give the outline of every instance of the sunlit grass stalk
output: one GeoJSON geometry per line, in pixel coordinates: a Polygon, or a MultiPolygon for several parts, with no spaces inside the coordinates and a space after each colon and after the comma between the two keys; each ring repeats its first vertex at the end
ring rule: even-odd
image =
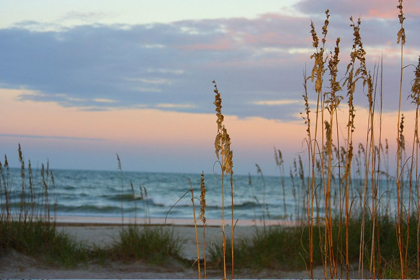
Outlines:
{"type": "Polygon", "coordinates": [[[200,187],[201,191],[200,198],[200,207],[201,205],[200,214],[200,218],[203,224],[203,251],[204,271],[204,278],[207,278],[207,271],[206,250],[206,219],[205,215],[206,203],[206,189],[205,185],[204,172],[202,172],[200,179],[200,187]]]}
{"type": "MultiPolygon", "coordinates": [[[[300,155],[298,155],[299,171],[299,175],[301,187],[299,190],[299,195],[298,197],[302,199],[302,213],[300,217],[296,217],[299,219],[297,220],[303,220],[304,215],[306,210],[306,199],[305,195],[306,195],[305,181],[304,172],[303,163],[302,159],[300,155]]],[[[268,207],[267,210],[268,214],[269,213],[268,211],[268,207]]]]}
{"type": "Polygon", "coordinates": [[[378,85],[378,80],[380,80],[380,105],[379,128],[379,143],[375,150],[374,162],[372,164],[372,170],[374,169],[373,165],[377,164],[376,171],[374,172],[375,176],[372,176],[372,236],[371,257],[370,261],[371,265],[372,277],[375,278],[376,276],[376,264],[381,269],[380,239],[379,224],[379,218],[382,214],[379,207],[380,199],[378,199],[378,192],[380,195],[380,187],[381,161],[382,139],[382,124],[383,90],[382,84],[383,82],[383,61],[381,57],[380,65],[375,66],[374,77],[375,84],[374,89],[374,105],[376,100],[378,85]],[[377,245],[375,245],[375,240],[377,240],[377,245]]]}
{"type": "MultiPolygon", "coordinates": [[[[398,155],[399,168],[400,166],[398,177],[399,183],[397,183],[398,187],[397,188],[397,209],[398,207],[397,214],[398,212],[397,221],[398,219],[397,236],[400,258],[401,273],[405,275],[406,274],[405,269],[405,265],[404,259],[405,261],[404,245],[403,230],[404,222],[403,218],[404,210],[404,205],[403,201],[404,197],[404,181],[403,174],[405,165],[403,162],[404,160],[403,153],[405,149],[404,126],[404,120],[405,118],[403,112],[401,115],[399,130],[399,136],[397,140],[400,147],[400,152],[398,155]]],[[[406,277],[402,277],[403,279],[406,277]]]]}
{"type": "Polygon", "coordinates": [[[412,158],[410,172],[410,195],[411,193],[412,176],[414,161],[415,156],[415,164],[416,168],[415,175],[415,179],[417,199],[417,247],[417,274],[420,275],[420,223],[419,219],[420,215],[420,196],[418,171],[419,159],[419,142],[418,128],[419,124],[418,120],[419,118],[420,96],[420,57],[419,55],[418,64],[415,70],[415,78],[412,85],[410,98],[411,97],[412,101],[416,106],[416,112],[413,142],[412,154],[412,158]]]}
{"type": "Polygon", "coordinates": [[[19,221],[24,221],[26,222],[25,207],[25,165],[21,148],[20,144],[18,144],[18,147],[19,161],[21,165],[21,174],[20,172],[21,180],[21,200],[20,204],[19,221]],[[23,218],[22,216],[23,214],[23,218]]]}
{"type": "Polygon", "coordinates": [[[222,136],[222,131],[223,126],[222,125],[224,118],[221,112],[221,107],[222,107],[221,103],[222,101],[218,90],[215,81],[213,81],[214,85],[215,101],[214,103],[216,107],[217,117],[217,121],[216,119],[218,129],[215,141],[215,149],[216,155],[221,164],[221,168],[222,170],[221,174],[222,194],[222,231],[223,253],[223,265],[224,279],[226,279],[226,246],[225,225],[224,202],[224,169],[223,165],[224,161],[224,153],[220,153],[223,147],[222,136]]]}
{"type": "Polygon", "coordinates": [[[141,199],[143,204],[144,218],[144,222],[146,225],[147,221],[147,212],[145,199],[143,187],[140,185],[139,184],[140,198],[141,199]]]}
{"type": "MultiPolygon", "coordinates": [[[[255,195],[253,190],[251,174],[249,172],[248,174],[248,183],[250,187],[251,194],[254,201],[259,205],[259,201],[257,197],[255,195]]],[[[257,224],[256,217],[256,213],[255,206],[253,203],[254,219],[255,227],[257,224]]]]}
{"type": "MultiPolygon", "coordinates": [[[[295,209],[294,208],[295,215],[295,219],[298,220],[299,212],[299,207],[297,195],[297,190],[295,190],[299,187],[296,187],[295,179],[297,176],[297,168],[296,159],[294,159],[293,164],[294,169],[293,172],[291,167],[290,170],[290,176],[292,183],[292,193],[294,201],[295,209]]],[[[263,213],[263,220],[264,218],[264,211],[263,213]]]]}
{"type": "Polygon", "coordinates": [[[230,177],[231,195],[231,241],[232,245],[231,247],[232,265],[232,279],[234,279],[234,267],[235,269],[234,260],[234,232],[235,228],[234,217],[234,194],[233,177],[231,172],[230,177]]]}
{"type": "Polygon", "coordinates": [[[281,151],[278,149],[274,148],[274,152],[275,160],[277,167],[279,168],[281,180],[282,189],[283,201],[284,213],[284,217],[287,218],[286,196],[285,190],[284,171],[284,166],[283,164],[284,162],[281,151]]]}
{"type": "Polygon", "coordinates": [[[33,179],[33,174],[32,169],[31,162],[32,161],[28,160],[28,175],[30,194],[30,198],[31,212],[30,216],[32,219],[35,213],[35,195],[33,179]]]}
{"type": "Polygon", "coordinates": [[[149,202],[147,188],[145,187],[143,187],[144,193],[144,198],[146,206],[146,220],[150,225],[151,223],[151,217],[150,213],[149,202]]]}
{"type": "Polygon", "coordinates": [[[332,156],[332,152],[333,138],[332,136],[334,124],[334,118],[336,111],[339,106],[342,97],[335,94],[341,90],[340,82],[337,82],[338,65],[339,61],[339,48],[340,38],[337,38],[336,42],[336,46],[333,54],[328,63],[328,67],[330,74],[330,88],[329,97],[326,102],[330,117],[329,123],[326,123],[326,136],[327,142],[328,164],[327,186],[327,190],[325,195],[326,203],[326,227],[328,231],[329,254],[330,262],[330,267],[331,277],[337,278],[337,266],[336,259],[334,255],[333,244],[332,219],[331,206],[331,179],[333,175],[332,156]]]}
{"type": "MultiPolygon", "coordinates": [[[[404,25],[404,21],[405,19],[403,9],[403,0],[398,0],[399,5],[397,7],[399,10],[399,14],[398,16],[400,24],[400,28],[397,34],[397,44],[400,44],[400,74],[399,97],[398,118],[397,127],[397,136],[399,140],[400,136],[401,110],[401,102],[403,79],[403,69],[404,47],[406,40],[404,25]]],[[[400,192],[400,159],[402,151],[401,150],[401,144],[398,140],[397,146],[397,172],[396,176],[397,196],[398,220],[398,229],[397,236],[400,255],[401,275],[402,279],[406,277],[405,267],[403,254],[402,225],[402,206],[403,202],[401,201],[400,192]]]]}
{"type": "Polygon", "coordinates": [[[53,210],[54,215],[53,222],[53,228],[56,229],[56,225],[57,219],[56,220],[57,214],[57,210],[58,200],[56,195],[56,191],[55,178],[52,171],[51,171],[50,175],[51,179],[51,182],[53,190],[54,202],[53,210]]]}
{"type": "MultiPolygon", "coordinates": [[[[359,17],[356,25],[351,17],[351,27],[353,27],[354,33],[354,38],[353,51],[351,56],[358,59],[361,64],[354,74],[355,82],[360,79],[363,81],[363,87],[367,86],[368,93],[367,94],[369,106],[366,140],[366,150],[364,154],[364,190],[363,195],[362,220],[360,234],[359,269],[359,277],[363,272],[363,268],[364,264],[363,260],[365,244],[365,218],[367,203],[367,198],[368,182],[369,176],[371,177],[372,189],[374,189],[375,179],[374,181],[375,162],[374,157],[375,153],[374,136],[374,128],[373,124],[374,120],[374,108],[373,87],[372,78],[367,70],[365,56],[366,53],[364,49],[360,34],[360,27],[361,21],[359,17]],[[370,169],[372,173],[368,173],[370,169]]],[[[354,84],[349,86],[355,86],[354,84]]]]}
{"type": "Polygon", "coordinates": [[[224,117],[221,112],[222,104],[221,106],[222,100],[215,81],[213,81],[214,85],[215,101],[214,103],[216,107],[217,117],[216,124],[217,122],[217,134],[215,140],[215,152],[217,157],[220,162],[221,168],[222,200],[222,223],[223,245],[224,279],[226,279],[226,246],[225,225],[224,202],[224,183],[225,174],[230,176],[231,193],[232,197],[232,240],[231,244],[232,248],[232,280],[234,277],[234,223],[233,225],[234,217],[233,192],[233,153],[230,147],[231,143],[229,134],[228,134],[227,130],[223,124],[224,117]]]}
{"type": "MultiPolygon", "coordinates": [[[[343,256],[343,232],[342,234],[343,228],[343,200],[342,202],[343,197],[342,176],[341,171],[343,166],[345,166],[344,160],[343,156],[345,155],[340,152],[340,133],[338,117],[338,107],[335,111],[336,127],[336,140],[337,144],[336,151],[336,157],[338,168],[338,183],[336,189],[338,188],[338,198],[339,220],[338,231],[336,239],[337,239],[336,244],[337,242],[336,251],[336,260],[337,274],[339,265],[340,267],[340,273],[339,277],[342,278],[343,276],[343,263],[344,265],[343,256]]],[[[341,86],[340,89],[341,91],[341,86]]],[[[338,278],[338,273],[337,276],[338,278]]]]}
{"type": "MultiPolygon", "coordinates": [[[[9,221],[10,219],[10,202],[8,186],[9,176],[9,167],[7,157],[6,155],[5,157],[3,165],[3,166],[0,165],[1,176],[3,185],[3,191],[5,198],[5,202],[6,217],[6,221],[9,221]]],[[[3,217],[3,212],[2,214],[2,219],[3,217]]]]}
{"type": "Polygon", "coordinates": [[[349,233],[350,211],[350,199],[351,177],[351,171],[353,155],[353,133],[355,129],[355,110],[353,101],[356,83],[354,80],[355,63],[357,55],[357,50],[359,37],[358,29],[359,31],[359,24],[356,26],[352,20],[351,26],[354,28],[354,36],[353,43],[352,52],[350,56],[351,60],[347,68],[346,74],[347,76],[343,84],[347,84],[348,110],[347,136],[346,149],[346,162],[344,178],[345,186],[344,185],[345,201],[345,213],[346,217],[345,234],[345,255],[346,273],[346,277],[349,278],[350,265],[349,260],[349,233]]]}
{"type": "Polygon", "coordinates": [[[134,223],[136,226],[137,222],[137,203],[136,199],[135,194],[134,186],[132,182],[130,182],[130,185],[132,192],[134,203],[134,223]]]}
{"type": "Polygon", "coordinates": [[[364,270],[364,260],[363,260],[365,253],[365,222],[367,207],[369,175],[370,177],[369,169],[371,171],[370,164],[373,160],[370,157],[374,155],[371,153],[371,149],[373,133],[371,132],[373,128],[370,126],[372,118],[371,117],[371,113],[372,107],[369,105],[368,125],[366,137],[366,142],[365,144],[366,150],[364,154],[364,185],[363,192],[362,221],[360,233],[360,239],[359,266],[359,272],[361,276],[364,270]]]}
{"type": "Polygon", "coordinates": [[[388,139],[385,139],[385,150],[384,155],[385,165],[386,185],[386,194],[385,212],[385,216],[389,216],[390,212],[390,207],[391,193],[390,188],[391,180],[389,164],[389,146],[388,139]]]}
{"type": "MultiPolygon", "coordinates": [[[[324,57],[326,38],[328,31],[329,17],[329,10],[326,11],[326,19],[323,26],[322,31],[323,36],[321,40],[322,44],[319,48],[319,38],[315,30],[314,24],[311,21],[311,31],[313,42],[312,44],[316,51],[311,56],[314,60],[314,66],[310,78],[313,83],[316,76],[315,85],[315,91],[317,94],[316,117],[315,121],[314,138],[313,143],[314,147],[312,151],[312,157],[315,158],[315,154],[316,146],[318,143],[317,137],[318,135],[318,128],[319,122],[321,127],[321,146],[324,150],[324,110],[323,85],[323,76],[326,70],[324,66],[325,62],[324,57]]],[[[322,183],[325,190],[325,168],[324,153],[325,152],[321,151],[320,155],[322,182],[322,183]]],[[[324,277],[327,278],[327,258],[325,258],[323,263],[324,269],[324,277]]],[[[327,234],[326,232],[324,243],[324,251],[327,252],[327,234]]],[[[311,278],[313,274],[311,270],[311,278]]]]}
{"type": "Polygon", "coordinates": [[[259,165],[257,164],[256,163],[257,173],[258,174],[260,174],[263,184],[263,203],[262,201],[263,207],[262,211],[263,225],[263,231],[265,235],[266,233],[266,215],[268,219],[269,217],[268,207],[267,205],[265,197],[266,197],[266,185],[263,173],[259,165]]]}
{"type": "Polygon", "coordinates": [[[116,154],[118,163],[118,170],[120,171],[121,181],[121,190],[122,194],[121,199],[121,217],[122,227],[124,224],[124,210],[123,206],[124,202],[124,179],[121,163],[121,161],[118,154],[116,154]]]}
{"type": "Polygon", "coordinates": [[[199,245],[198,236],[197,225],[195,209],[194,194],[194,192],[192,184],[190,179],[189,179],[191,195],[192,195],[191,202],[192,200],[193,210],[194,226],[195,230],[196,246],[197,255],[197,259],[198,275],[199,279],[201,279],[201,269],[200,260],[199,245]]]}
{"type": "MultiPolygon", "coordinates": [[[[321,240],[323,225],[321,222],[322,220],[320,207],[322,195],[317,193],[320,189],[321,190],[323,182],[321,181],[318,185],[316,185],[314,192],[314,198],[316,210],[316,223],[318,232],[319,240],[319,247],[321,251],[322,249],[322,240],[321,240]]],[[[322,169],[320,159],[316,159],[316,168],[318,176],[322,180],[322,169]]],[[[325,254],[322,254],[321,257],[322,262],[321,262],[324,266],[325,260],[325,254]]],[[[318,147],[318,153],[319,155],[321,149],[318,147]]],[[[324,268],[324,275],[326,274],[326,270],[324,268]]],[[[312,234],[314,234],[314,231],[312,231],[312,234]]],[[[311,247],[314,248],[314,246],[311,247]]],[[[312,238],[314,241],[313,237],[312,238]]]]}
{"type": "MultiPolygon", "coordinates": [[[[313,271],[314,265],[313,254],[314,248],[313,231],[314,209],[314,186],[316,185],[315,166],[315,157],[312,151],[311,121],[310,118],[310,109],[308,95],[307,83],[308,79],[306,75],[306,69],[304,75],[304,93],[302,96],[304,100],[305,108],[305,113],[302,117],[307,127],[306,130],[307,136],[306,141],[308,152],[307,150],[308,158],[308,179],[307,186],[308,190],[307,207],[307,217],[308,235],[309,267],[310,277],[313,278],[313,271]]],[[[283,192],[283,196],[285,200],[285,195],[283,192]]],[[[283,191],[284,193],[284,186],[283,191]]]]}
{"type": "Polygon", "coordinates": [[[48,195],[49,191],[48,188],[48,173],[49,165],[47,162],[47,166],[46,170],[43,163],[41,166],[41,170],[42,184],[44,188],[44,195],[45,213],[45,220],[49,221],[50,219],[49,197],[48,195]]]}
{"type": "MultiPolygon", "coordinates": [[[[415,145],[416,169],[416,182],[417,204],[417,275],[420,275],[420,216],[420,193],[418,171],[419,173],[419,134],[418,136],[419,124],[418,120],[419,118],[420,96],[420,55],[419,57],[419,61],[416,68],[415,72],[415,76],[413,84],[411,88],[411,96],[413,101],[416,105],[416,120],[414,128],[414,140],[413,147],[415,145]]],[[[411,174],[410,177],[411,180],[411,174]]]]}
{"type": "MultiPolygon", "coordinates": [[[[378,201],[377,197],[379,185],[379,181],[377,169],[376,165],[379,160],[380,162],[380,153],[379,148],[375,147],[374,136],[374,123],[375,105],[377,93],[377,84],[379,77],[379,66],[375,65],[373,77],[373,81],[369,74],[367,83],[368,85],[368,95],[369,99],[372,104],[371,117],[370,123],[372,136],[371,137],[371,151],[372,155],[371,170],[371,184],[372,200],[371,213],[372,227],[371,246],[370,267],[370,271],[373,278],[376,278],[376,262],[377,264],[376,253],[377,249],[375,245],[376,236],[377,232],[378,201]],[[369,87],[371,88],[369,92],[369,87]]],[[[379,131],[379,137],[381,137],[381,131],[379,131]]],[[[380,141],[379,144],[380,147],[380,141]]]]}

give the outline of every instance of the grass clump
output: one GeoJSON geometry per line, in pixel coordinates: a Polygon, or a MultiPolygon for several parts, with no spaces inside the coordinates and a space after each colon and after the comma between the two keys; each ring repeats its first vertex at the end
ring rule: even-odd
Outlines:
{"type": "MultiPolygon", "coordinates": [[[[250,239],[240,239],[235,246],[235,262],[238,267],[259,270],[263,269],[298,270],[310,270],[309,263],[312,255],[313,266],[322,266],[325,260],[324,246],[319,245],[324,238],[325,226],[321,226],[312,232],[312,237],[308,225],[293,227],[268,227],[266,231],[257,230],[256,234],[250,239]],[[313,251],[310,257],[308,241],[310,237],[314,242],[313,251]]],[[[380,235],[374,239],[381,252],[376,251],[377,256],[375,265],[380,278],[397,278],[400,274],[397,232],[398,224],[388,216],[381,216],[376,218],[377,231],[380,235]]],[[[359,259],[360,233],[363,221],[361,217],[353,217],[348,224],[348,257],[350,264],[356,264],[359,259]]],[[[410,242],[408,246],[408,259],[413,261],[408,263],[408,275],[417,279],[416,268],[416,254],[417,250],[415,241],[417,232],[415,227],[408,227],[405,223],[402,230],[408,235],[410,242]]],[[[215,244],[210,249],[210,260],[220,266],[223,260],[223,249],[222,244],[215,244]]],[[[370,267],[372,239],[365,239],[364,248],[365,253],[363,260],[366,268],[370,267]]],[[[339,217],[334,217],[331,226],[332,233],[335,237],[341,229],[339,217]]],[[[342,263],[337,272],[338,276],[345,277],[346,267],[342,263]]],[[[364,236],[372,236],[372,227],[364,227],[364,236]]],[[[333,251],[337,251],[341,248],[339,243],[334,243],[333,251]]],[[[371,217],[365,218],[365,223],[369,224],[372,222],[371,217]]],[[[226,248],[231,249],[230,240],[226,240],[226,248]]],[[[230,268],[231,258],[227,256],[226,263],[230,268]]],[[[415,224],[418,220],[414,215],[410,218],[415,224]]]]}
{"type": "Polygon", "coordinates": [[[19,187],[15,187],[9,168],[7,157],[0,164],[0,184],[1,188],[0,195],[0,257],[13,250],[26,255],[45,260],[48,264],[63,265],[66,267],[71,267],[75,266],[81,262],[87,261],[89,257],[89,251],[86,245],[77,241],[64,232],[57,231],[55,219],[55,208],[54,197],[49,197],[49,192],[55,188],[54,180],[54,176],[47,162],[46,169],[43,164],[40,172],[41,178],[39,182],[35,179],[30,160],[26,166],[20,145],[19,144],[18,152],[21,165],[20,172],[21,181],[19,187]],[[52,210],[54,210],[54,214],[50,215],[52,210]]]}
{"type": "MultiPolygon", "coordinates": [[[[137,223],[137,205],[135,201],[135,215],[134,223],[131,223],[126,226],[124,223],[123,201],[121,202],[122,222],[122,226],[118,236],[114,240],[113,244],[105,248],[97,247],[93,247],[93,253],[99,262],[103,262],[107,259],[111,259],[128,262],[141,260],[153,264],[162,264],[173,258],[181,260],[180,254],[183,240],[179,237],[175,235],[172,228],[161,226],[151,226],[147,198],[147,189],[139,185],[140,195],[143,202],[143,208],[145,211],[145,225],[142,226],[137,223]]],[[[118,168],[121,174],[121,182],[122,200],[124,196],[124,174],[121,165],[121,161],[117,153],[118,168]]],[[[130,181],[130,186],[134,198],[135,196],[134,185],[130,181]]]]}
{"type": "Polygon", "coordinates": [[[59,265],[63,265],[66,267],[73,267],[80,263],[89,260],[89,249],[84,244],[73,239],[67,234],[63,232],[58,232],[53,225],[46,223],[41,220],[23,222],[13,221],[8,222],[3,220],[0,223],[0,253],[5,254],[12,249],[29,256],[42,259],[50,264],[59,265]]]}
{"type": "MultiPolygon", "coordinates": [[[[260,270],[264,268],[290,270],[302,268],[302,259],[298,257],[299,252],[296,248],[296,244],[300,247],[300,233],[298,228],[269,228],[264,232],[259,230],[250,240],[246,239],[242,239],[238,240],[234,249],[236,267],[245,268],[252,268],[256,270],[260,270]],[[293,246],[285,244],[293,244],[293,246]]],[[[210,258],[212,262],[219,266],[221,265],[223,256],[223,249],[221,244],[214,244],[210,249],[210,258]]],[[[231,265],[231,259],[227,254],[226,259],[226,264],[229,268],[231,265]]],[[[226,246],[227,250],[231,250],[231,244],[230,240],[226,240],[226,246]]]]}
{"type": "Polygon", "coordinates": [[[179,254],[182,247],[182,239],[174,235],[174,230],[166,227],[159,227],[145,226],[143,227],[133,224],[122,229],[118,238],[110,249],[110,253],[117,259],[127,261],[143,260],[153,264],[162,264],[170,258],[172,257],[177,259],[181,259],[179,254]]]}

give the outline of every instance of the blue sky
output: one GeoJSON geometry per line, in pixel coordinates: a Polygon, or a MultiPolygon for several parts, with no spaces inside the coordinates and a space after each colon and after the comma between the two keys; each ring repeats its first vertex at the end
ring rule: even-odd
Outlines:
{"type": "MultiPolygon", "coordinates": [[[[362,35],[368,55],[368,66],[371,70],[382,54],[384,58],[385,96],[385,112],[393,112],[397,101],[399,62],[396,34],[399,28],[397,16],[396,1],[353,1],[347,0],[293,1],[181,1],[68,1],[65,6],[61,1],[29,1],[4,1],[0,3],[5,15],[0,20],[0,88],[7,90],[19,90],[13,96],[12,106],[17,106],[8,122],[13,123],[19,116],[18,104],[31,104],[30,111],[47,104],[57,107],[44,109],[57,111],[57,119],[61,118],[60,108],[79,114],[90,111],[97,120],[93,127],[104,126],[110,115],[116,112],[154,110],[163,114],[185,114],[185,125],[193,115],[212,115],[214,111],[211,80],[216,80],[222,93],[224,114],[238,121],[251,121],[257,119],[282,125],[296,125],[295,129],[302,129],[299,112],[303,111],[302,95],[303,71],[311,69],[311,41],[309,23],[313,20],[319,32],[324,20],[324,11],[329,8],[331,14],[327,47],[331,50],[336,37],[341,36],[342,73],[349,57],[352,40],[349,16],[362,17],[362,35]]],[[[30,128],[2,124],[0,142],[8,155],[13,151],[13,143],[26,141],[30,155],[41,158],[49,150],[41,145],[32,147],[36,137],[50,137],[57,147],[50,157],[61,168],[75,168],[76,159],[63,161],[63,157],[71,159],[80,143],[79,139],[103,139],[107,144],[103,151],[91,152],[89,161],[80,168],[95,169],[112,169],[114,163],[104,155],[121,151],[115,140],[125,148],[123,135],[117,140],[88,129],[81,135],[69,128],[64,136],[56,127],[64,122],[43,129],[34,113],[30,128]],[[33,134],[27,133],[34,127],[40,126],[33,134]],[[68,143],[63,143],[61,137],[67,137],[68,143]]],[[[288,147],[289,140],[281,140],[268,126],[264,137],[271,140],[263,149],[246,136],[246,131],[239,135],[237,140],[249,144],[239,148],[242,154],[238,164],[239,173],[250,171],[256,161],[267,168],[269,173],[276,173],[275,167],[271,166],[273,146],[287,147],[289,160],[299,152],[300,146],[288,147]]],[[[420,22],[420,7],[418,1],[406,1],[406,26],[407,38],[405,64],[416,64],[419,51],[420,37],[415,35],[420,22]]],[[[186,155],[178,154],[179,148],[174,147],[172,152],[167,143],[172,160],[158,159],[151,153],[148,166],[135,166],[143,171],[201,172],[192,168],[201,163],[206,166],[213,155],[203,152],[202,158],[180,169],[178,161],[186,155]]],[[[152,144],[144,144],[140,138],[138,156],[147,151],[155,151],[152,144]]],[[[404,82],[404,96],[409,94],[411,68],[407,68],[408,75],[404,82]]],[[[356,100],[357,106],[367,107],[362,89],[356,100]]],[[[158,122],[148,133],[161,134],[158,122]]],[[[127,151],[127,162],[135,162],[134,157],[127,151]]],[[[196,133],[211,125],[203,123],[196,133]]],[[[409,109],[411,105],[407,101],[402,108],[409,109]]]]}

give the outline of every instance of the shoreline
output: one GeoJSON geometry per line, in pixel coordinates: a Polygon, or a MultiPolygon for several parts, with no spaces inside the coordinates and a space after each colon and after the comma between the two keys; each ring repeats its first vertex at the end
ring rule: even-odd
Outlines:
{"type": "MultiPolygon", "coordinates": [[[[168,219],[160,218],[153,218],[149,219],[139,218],[136,219],[132,218],[124,218],[124,220],[120,217],[89,216],[65,216],[59,215],[55,217],[57,225],[66,226],[118,226],[134,224],[145,226],[176,226],[195,227],[193,218],[187,219],[179,218],[181,219],[172,218],[168,219]]],[[[291,227],[300,225],[300,222],[287,220],[265,220],[265,226],[282,226],[291,227]]],[[[254,226],[260,227],[264,226],[264,222],[259,220],[256,221],[252,220],[236,220],[235,227],[254,226]]],[[[206,227],[222,227],[222,219],[208,219],[206,223],[206,227]]],[[[225,219],[225,226],[231,226],[231,220],[225,219]]],[[[197,227],[204,227],[200,220],[197,223],[197,227]]]]}

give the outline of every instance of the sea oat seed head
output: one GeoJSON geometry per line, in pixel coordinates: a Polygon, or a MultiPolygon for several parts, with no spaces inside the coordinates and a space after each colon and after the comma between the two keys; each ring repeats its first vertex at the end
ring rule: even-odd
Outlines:
{"type": "Polygon", "coordinates": [[[409,96],[413,99],[413,103],[414,103],[418,106],[420,106],[420,55],[419,58],[418,64],[414,73],[415,73],[415,78],[413,82],[411,90],[412,94],[409,96]]]}
{"type": "Polygon", "coordinates": [[[203,224],[206,224],[205,212],[206,204],[206,200],[205,198],[206,194],[206,190],[204,176],[204,172],[202,172],[200,179],[200,187],[201,191],[200,198],[200,203],[201,207],[200,214],[200,219],[202,220],[203,224]]]}
{"type": "Polygon", "coordinates": [[[406,41],[405,28],[404,30],[403,24],[405,19],[403,9],[403,0],[398,0],[399,4],[397,7],[399,10],[399,14],[398,16],[401,27],[397,34],[397,44],[399,44],[401,42],[402,45],[405,45],[406,41]]]}
{"type": "Polygon", "coordinates": [[[21,163],[23,161],[23,157],[20,143],[19,142],[18,147],[19,159],[21,163]]]}

